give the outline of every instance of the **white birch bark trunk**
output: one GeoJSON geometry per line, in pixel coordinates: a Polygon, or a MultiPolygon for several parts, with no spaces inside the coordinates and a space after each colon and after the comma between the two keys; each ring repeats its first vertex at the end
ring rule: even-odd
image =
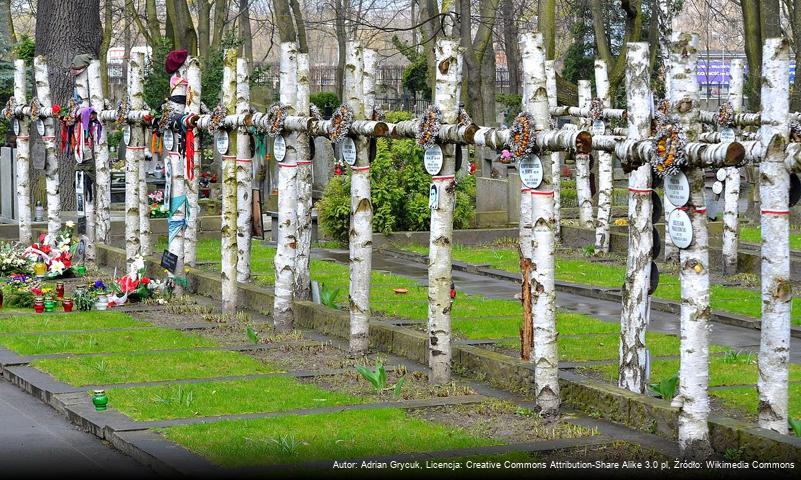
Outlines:
{"type": "MultiPolygon", "coordinates": [[[[250,153],[250,139],[245,126],[240,126],[237,130],[237,153],[236,165],[237,197],[237,282],[249,282],[251,277],[250,260],[252,221],[252,186],[253,182],[252,157],[250,153]]],[[[244,115],[250,111],[250,84],[249,67],[246,59],[238,58],[236,65],[236,113],[244,115]]]]}
{"type": "MultiPolygon", "coordinates": [[[[109,155],[107,138],[108,132],[108,125],[102,121],[102,132],[95,140],[94,148],[95,176],[95,193],[94,197],[95,217],[94,240],[102,244],[108,244],[110,225],[110,205],[111,201],[110,190],[110,184],[109,155]]],[[[93,60],[88,67],[90,100],[92,108],[99,114],[104,108],[104,95],[100,72],[100,60],[93,60]]]]}
{"type": "MultiPolygon", "coordinates": [[[[349,238],[349,272],[350,282],[349,295],[350,325],[349,352],[354,355],[363,355],[368,352],[369,340],[370,294],[372,247],[372,224],[373,214],[371,200],[370,169],[368,139],[362,135],[355,138],[357,160],[351,171],[350,233],[349,238]]],[[[365,71],[364,50],[359,41],[348,41],[346,47],[345,89],[347,102],[354,112],[354,119],[366,119],[365,80],[368,76],[372,79],[373,71],[365,71]]]]}
{"type": "MultiPolygon", "coordinates": [[[[131,131],[131,140],[126,149],[125,162],[125,178],[126,192],[125,196],[126,224],[125,230],[126,244],[126,261],[128,268],[136,256],[140,254],[141,248],[139,204],[139,166],[144,160],[143,127],[139,124],[129,124],[131,131]]],[[[132,52],[128,68],[128,93],[132,110],[140,110],[144,107],[143,90],[143,71],[144,55],[140,52],[132,52]]]]}
{"type": "MultiPolygon", "coordinates": [[[[237,181],[236,164],[238,139],[235,132],[230,132],[228,152],[222,156],[223,165],[222,180],[221,259],[221,285],[222,311],[224,315],[234,315],[237,307],[237,203],[237,181]]],[[[224,51],[223,84],[223,103],[229,112],[235,112],[237,105],[237,50],[230,48],[224,51]]]]}
{"type": "MultiPolygon", "coordinates": [[[[55,118],[48,118],[44,120],[45,132],[43,139],[45,147],[45,167],[47,204],[48,234],[52,238],[61,227],[60,179],[58,165],[56,157],[55,118]]],[[[46,56],[41,55],[34,58],[34,72],[37,89],[37,97],[42,107],[52,107],[52,103],[48,73],[48,69],[46,56]]]]}
{"type": "MultiPolygon", "coordinates": [[[[438,190],[438,207],[431,210],[428,282],[429,306],[428,319],[430,382],[434,384],[444,384],[451,380],[451,311],[453,299],[449,296],[452,280],[452,256],[453,216],[455,200],[455,146],[446,143],[443,147],[443,165],[439,173],[432,177],[432,186],[438,190]]],[[[435,51],[436,64],[435,103],[441,110],[443,117],[443,123],[456,123],[458,115],[458,106],[462,76],[462,51],[457,42],[450,39],[439,39],[435,51]]]]}
{"type": "MultiPolygon", "coordinates": [[[[297,132],[297,198],[297,229],[298,245],[295,264],[294,295],[296,300],[311,301],[310,255],[312,228],[312,167],[310,145],[311,138],[306,131],[297,132]]],[[[308,116],[310,104],[309,67],[309,54],[300,52],[297,55],[297,92],[296,115],[308,116]]]]}
{"type": "MultiPolygon", "coordinates": [[[[562,160],[564,156],[564,152],[554,151],[550,153],[551,161],[552,182],[554,207],[553,211],[554,225],[554,236],[557,243],[561,242],[561,174],[562,160]]],[[[546,76],[546,88],[548,97],[549,107],[553,108],[558,106],[555,64],[554,60],[546,60],[545,66],[546,76]]]]}
{"type": "MultiPolygon", "coordinates": [[[[519,246],[522,257],[530,262],[532,261],[533,245],[533,202],[532,189],[527,187],[521,183],[519,222],[519,246]]],[[[530,113],[534,107],[532,101],[536,85],[535,79],[530,75],[523,75],[522,82],[522,95],[521,106],[522,110],[530,113]]],[[[521,61],[524,65],[536,61],[536,55],[533,44],[521,38],[519,49],[521,56],[521,61]]]]}
{"type": "MultiPolygon", "coordinates": [[[[662,76],[664,77],[665,93],[665,98],[669,98],[671,87],[671,79],[669,74],[670,62],[670,45],[673,23],[673,0],[659,0],[658,6],[659,44],[659,50],[658,54],[661,60],[662,66],[662,76]]],[[[679,252],[677,247],[673,243],[665,228],[663,254],[666,263],[670,263],[677,264],[679,260],[679,252]]],[[[662,202],[664,207],[664,221],[667,227],[668,217],[673,208],[666,194],[663,194],[662,202]]]]}
{"type": "MultiPolygon", "coordinates": [[[[726,167],[726,176],[724,186],[724,204],[723,223],[722,244],[723,266],[724,274],[732,275],[737,273],[738,253],[739,207],[740,185],[740,172],[738,167],[726,167]]],[[[741,113],[743,101],[743,63],[741,59],[733,59],[730,64],[730,73],[729,100],[735,113],[741,113]]]]}
{"type": "MultiPolygon", "coordinates": [[[[143,156],[141,160],[138,164],[138,172],[139,184],[138,195],[139,211],[140,233],[140,254],[145,257],[149,256],[152,252],[151,237],[151,230],[149,212],[148,188],[147,183],[147,167],[143,149],[143,156]]],[[[148,140],[150,136],[150,128],[142,128],[143,141],[143,145],[147,145],[148,140]]]]}
{"type": "MultiPolygon", "coordinates": [[[[609,253],[610,235],[609,225],[611,220],[613,187],[613,165],[611,152],[595,151],[595,155],[598,160],[598,190],[596,232],[596,241],[595,248],[598,253],[609,253]]],[[[601,99],[605,108],[611,108],[611,99],[609,91],[608,70],[606,62],[602,60],[595,60],[595,75],[597,96],[601,99]]]]}
{"type": "MultiPolygon", "coordinates": [[[[712,454],[708,429],[709,402],[708,395],[708,374],[709,348],[708,333],[710,325],[708,241],[707,219],[704,195],[704,174],[702,168],[690,168],[685,170],[690,186],[690,199],[686,207],[692,226],[693,239],[688,247],[680,250],[681,311],[680,315],[681,327],[679,388],[677,397],[671,403],[680,409],[678,427],[679,446],[683,457],[704,461],[712,454]]],[[[697,59],[698,35],[674,32],[671,44],[671,55],[669,72],[671,89],[668,96],[671,101],[671,113],[677,116],[689,141],[695,141],[701,129],[699,118],[699,89],[697,81],[697,59]],[[677,107],[689,100],[693,108],[688,110],[677,107]]]]}
{"type": "MultiPolygon", "coordinates": [[[[17,181],[16,190],[18,206],[19,241],[24,245],[30,245],[32,241],[31,210],[30,169],[30,157],[29,120],[19,117],[19,134],[16,138],[17,147],[16,166],[17,181]]],[[[14,60],[14,101],[16,105],[27,104],[26,91],[27,87],[26,68],[24,60],[14,60]]],[[[46,79],[46,65],[44,65],[46,79]]]]}
{"type": "MultiPolygon", "coordinates": [[[[85,257],[87,262],[94,262],[95,258],[95,217],[94,198],[93,185],[90,190],[86,190],[86,182],[84,185],[84,208],[83,215],[85,219],[85,228],[86,244],[85,257]]],[[[75,92],[81,100],[80,107],[91,107],[89,89],[89,72],[88,67],[75,78],[75,92]]],[[[84,162],[89,161],[85,159],[84,162]]]]}
{"type": "Polygon", "coordinates": [[[765,154],[760,165],[761,232],[762,238],[761,265],[762,285],[762,318],[760,350],[758,360],[759,426],[786,435],[788,431],[788,378],[790,339],[790,320],[792,296],[790,277],[789,242],[789,173],[784,163],[786,145],[788,141],[789,83],[789,44],[781,39],[771,38],[764,43],[762,74],[764,79],[761,90],[762,112],[761,141],[765,154]]]}
{"type": "MultiPolygon", "coordinates": [[[[652,233],[651,164],[645,164],[629,174],[629,198],[628,207],[629,235],[626,278],[622,289],[621,336],[619,355],[619,371],[618,386],[636,393],[644,393],[648,380],[646,376],[647,349],[645,343],[645,336],[649,315],[649,297],[648,293],[651,267],[653,240],[652,233]]],[[[651,114],[652,94],[650,90],[650,73],[648,69],[648,43],[630,42],[627,54],[626,86],[628,110],[628,139],[641,140],[651,137],[651,114]]]]}
{"type": "MultiPolygon", "coordinates": [[[[550,156],[542,155],[543,177],[541,185],[531,192],[532,198],[533,231],[532,236],[532,255],[533,265],[531,277],[534,331],[534,340],[532,360],[535,366],[534,382],[536,402],[540,415],[547,419],[554,419],[559,417],[560,399],[558,377],[557,335],[555,317],[555,296],[554,265],[555,261],[554,210],[550,156]]],[[[523,62],[524,82],[531,82],[523,100],[533,117],[537,132],[550,129],[550,114],[545,67],[545,52],[542,33],[522,35],[521,51],[528,52],[528,61],[523,62]]]]}
{"type": "MultiPolygon", "coordinates": [[[[590,187],[590,174],[589,155],[576,154],[575,158],[576,170],[576,189],[579,213],[579,223],[582,228],[594,228],[592,198],[590,187]]],[[[578,86],[579,108],[589,108],[592,97],[591,85],[589,80],[578,80],[578,86]]],[[[588,120],[582,118],[579,122],[579,128],[584,129],[588,128],[588,120]]]]}
{"type": "MultiPolygon", "coordinates": [[[[278,196],[278,231],[275,261],[275,295],[273,313],[276,328],[280,330],[291,330],[294,322],[294,311],[293,306],[296,252],[297,244],[297,162],[296,142],[288,139],[285,159],[279,163],[278,196]]],[[[297,101],[296,79],[297,75],[297,44],[285,41],[281,46],[280,71],[280,104],[294,106],[297,101]]],[[[288,137],[295,137],[291,133],[288,137]]]]}
{"type": "MultiPolygon", "coordinates": [[[[194,128],[194,155],[193,178],[185,181],[186,188],[187,206],[189,214],[186,228],[184,232],[184,252],[183,260],[185,265],[196,266],[196,254],[197,236],[200,213],[198,201],[199,197],[199,178],[201,170],[202,157],[199,132],[194,128]]],[[[187,98],[187,112],[193,114],[199,114],[201,101],[201,81],[200,66],[198,60],[194,58],[189,58],[186,63],[186,72],[188,85],[187,98]]]]}

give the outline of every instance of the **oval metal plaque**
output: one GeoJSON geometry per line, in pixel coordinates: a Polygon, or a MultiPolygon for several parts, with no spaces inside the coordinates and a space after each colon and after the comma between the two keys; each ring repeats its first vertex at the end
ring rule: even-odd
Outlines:
{"type": "Polygon", "coordinates": [[[592,125],[591,133],[593,136],[597,136],[604,135],[606,129],[605,124],[602,120],[598,119],[600,120],[595,120],[592,125]]]}
{"type": "Polygon", "coordinates": [[[689,217],[686,212],[677,208],[671,212],[668,218],[668,232],[674,245],[679,248],[686,248],[692,243],[693,237],[693,232],[690,218],[689,217]]]}
{"type": "Polygon", "coordinates": [[[690,193],[690,189],[689,182],[686,176],[683,172],[678,172],[674,175],[664,177],[664,188],[667,199],[676,207],[682,207],[689,201],[690,193]]]}
{"type": "Polygon", "coordinates": [[[15,136],[16,136],[20,135],[21,127],[19,120],[15,117],[12,122],[13,131],[15,136]]]}
{"type": "Polygon", "coordinates": [[[537,155],[532,154],[522,158],[519,163],[518,167],[521,180],[524,185],[529,188],[534,189],[539,187],[543,178],[543,169],[541,161],[537,155]]]}
{"type": "Polygon", "coordinates": [[[724,128],[719,132],[720,143],[730,143],[735,141],[735,134],[734,129],[730,128],[724,128]]]}
{"type": "Polygon", "coordinates": [[[352,166],[356,164],[357,159],[357,155],[355,143],[352,138],[347,137],[343,141],[341,145],[341,154],[343,159],[347,164],[352,166]]]}
{"type": "Polygon", "coordinates": [[[717,181],[713,183],[712,187],[712,191],[715,195],[719,195],[723,192],[724,188],[724,184],[721,181],[717,181]]]}
{"type": "Polygon", "coordinates": [[[443,153],[441,148],[438,144],[426,150],[424,156],[424,166],[427,172],[431,175],[436,175],[441,171],[443,163],[443,153]]]}
{"type": "Polygon", "coordinates": [[[168,130],[164,132],[163,139],[164,146],[165,150],[170,151],[174,149],[175,144],[174,139],[175,139],[174,132],[168,130]]]}
{"type": "Polygon", "coordinates": [[[34,123],[37,131],[40,136],[44,136],[45,134],[45,125],[43,120],[41,119],[37,119],[34,123]]]}
{"type": "Polygon", "coordinates": [[[229,141],[229,136],[227,131],[222,130],[218,130],[215,135],[215,145],[217,152],[223,155],[228,153],[229,141]]]}
{"type": "Polygon", "coordinates": [[[126,146],[129,146],[131,141],[132,134],[131,127],[130,125],[125,125],[123,128],[123,140],[126,146]]]}
{"type": "Polygon", "coordinates": [[[280,135],[275,138],[273,148],[273,153],[276,161],[281,162],[283,161],[286,155],[286,139],[280,135]]]}
{"type": "Polygon", "coordinates": [[[721,168],[717,170],[716,175],[716,179],[721,182],[725,181],[726,179],[727,171],[723,168],[721,168]]]}

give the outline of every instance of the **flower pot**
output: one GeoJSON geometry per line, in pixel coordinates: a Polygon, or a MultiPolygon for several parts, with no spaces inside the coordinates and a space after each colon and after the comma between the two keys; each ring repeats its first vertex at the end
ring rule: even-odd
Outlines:
{"type": "Polygon", "coordinates": [[[92,402],[96,409],[96,411],[104,411],[107,409],[107,405],[109,400],[104,390],[93,390],[92,402]]]}
{"type": "Polygon", "coordinates": [[[70,298],[65,298],[62,303],[63,308],[66,313],[72,312],[74,305],[73,300],[70,298]]]}
{"type": "Polygon", "coordinates": [[[52,299],[48,299],[44,301],[44,311],[47,312],[52,312],[54,311],[56,302],[52,299]]]}
{"type": "Polygon", "coordinates": [[[57,298],[62,299],[64,298],[65,291],[65,287],[63,282],[57,282],[56,285],[56,294],[57,298]]]}
{"type": "Polygon", "coordinates": [[[78,265],[73,267],[73,270],[76,276],[84,276],[86,273],[86,269],[85,265],[78,265]]]}
{"type": "Polygon", "coordinates": [[[34,307],[35,313],[39,314],[43,313],[45,308],[44,299],[41,297],[37,297],[34,303],[34,307]]]}
{"type": "Polygon", "coordinates": [[[99,295],[95,305],[96,310],[100,311],[104,311],[107,310],[108,304],[107,296],[105,295],[99,295]]]}
{"type": "Polygon", "coordinates": [[[47,264],[42,261],[39,261],[34,264],[34,273],[37,278],[42,278],[46,275],[47,271],[47,264]]]}

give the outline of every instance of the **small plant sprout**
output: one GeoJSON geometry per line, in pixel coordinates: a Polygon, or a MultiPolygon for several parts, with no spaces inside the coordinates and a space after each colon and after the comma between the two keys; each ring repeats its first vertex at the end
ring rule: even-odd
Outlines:
{"type": "Polygon", "coordinates": [[[322,304],[331,308],[338,308],[336,301],[341,289],[328,287],[324,284],[320,284],[320,300],[322,304]]]}
{"type": "Polygon", "coordinates": [[[247,336],[251,341],[252,343],[257,344],[259,343],[259,336],[258,331],[254,330],[252,326],[248,325],[246,330],[247,336]]]}
{"type": "Polygon", "coordinates": [[[801,418],[793,419],[795,418],[788,418],[788,422],[791,430],[794,435],[798,437],[801,437],[801,418]]]}
{"type": "Polygon", "coordinates": [[[723,362],[728,364],[743,363],[751,363],[753,358],[752,353],[740,351],[729,350],[724,353],[723,362]]]}
{"type": "Polygon", "coordinates": [[[657,384],[650,384],[650,390],[656,394],[661,398],[668,400],[672,400],[678,387],[679,379],[678,372],[672,376],[663,380],[657,384]]]}
{"type": "Polygon", "coordinates": [[[394,398],[399,398],[401,394],[401,391],[406,379],[405,376],[401,377],[393,386],[387,388],[387,376],[386,371],[381,361],[377,360],[375,366],[374,370],[364,366],[356,366],[356,370],[367,380],[370,382],[377,394],[381,394],[383,391],[392,390],[394,398]]]}
{"type": "Polygon", "coordinates": [[[586,244],[582,249],[582,255],[585,257],[591,257],[595,255],[596,253],[595,246],[592,244],[586,244]]]}

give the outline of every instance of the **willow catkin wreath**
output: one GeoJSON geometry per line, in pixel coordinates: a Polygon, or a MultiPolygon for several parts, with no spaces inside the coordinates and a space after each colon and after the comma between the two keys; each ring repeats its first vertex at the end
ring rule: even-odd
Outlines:
{"type": "Polygon", "coordinates": [[[661,177],[674,175],[679,172],[681,167],[687,163],[686,148],[686,136],[680,123],[668,115],[670,104],[666,99],[657,104],[656,123],[656,133],[652,142],[654,155],[649,159],[654,172],[661,177]]]}
{"type": "Polygon", "coordinates": [[[172,109],[168,102],[166,102],[161,106],[162,112],[161,117],[159,118],[157,126],[160,132],[165,132],[168,128],[172,114],[172,109]]]}
{"type": "Polygon", "coordinates": [[[514,120],[510,130],[509,143],[509,149],[513,157],[520,158],[530,154],[534,151],[536,144],[535,132],[534,127],[535,124],[533,116],[527,112],[521,112],[514,120]]]}
{"type": "Polygon", "coordinates": [[[328,130],[330,140],[334,143],[339,144],[347,137],[353,121],[353,110],[348,104],[343,104],[334,111],[328,130]]]}
{"type": "Polygon", "coordinates": [[[281,104],[273,104],[269,109],[267,113],[267,122],[268,128],[266,129],[266,133],[273,138],[281,134],[283,130],[289,107],[281,104]]]}
{"type": "Polygon", "coordinates": [[[720,105],[717,117],[717,122],[719,126],[724,127],[729,127],[733,126],[735,112],[733,106],[729,100],[720,105]]]}
{"type": "Polygon", "coordinates": [[[604,106],[602,99],[596,97],[591,100],[590,105],[590,116],[593,121],[601,120],[602,118],[604,106]]]}
{"type": "Polygon", "coordinates": [[[371,119],[374,121],[383,121],[386,119],[386,115],[384,111],[379,106],[375,105],[371,114],[371,119]]]}
{"type": "Polygon", "coordinates": [[[442,120],[442,111],[435,105],[430,105],[425,111],[420,119],[415,137],[418,144],[426,149],[433,147],[435,144],[440,131],[442,120]]]}
{"type": "Polygon", "coordinates": [[[41,106],[39,101],[38,98],[34,97],[31,101],[30,108],[30,117],[33,118],[39,117],[41,106]]]}
{"type": "Polygon", "coordinates": [[[322,113],[319,108],[315,104],[311,104],[309,109],[310,111],[310,115],[313,119],[318,121],[323,119],[322,113]]]}
{"type": "MultiPolygon", "coordinates": [[[[128,115],[130,112],[130,105],[129,100],[127,95],[122,98],[117,107],[115,121],[115,125],[119,126],[126,122],[128,115]]],[[[67,110],[70,111],[69,107],[67,110]]]]}
{"type": "Polygon", "coordinates": [[[213,110],[210,115],[210,119],[208,127],[209,134],[214,134],[222,125],[226,116],[227,116],[228,112],[227,108],[223,104],[218,104],[213,110]]]}
{"type": "Polygon", "coordinates": [[[15,104],[14,97],[12,96],[7,99],[5,108],[3,110],[3,114],[6,119],[9,120],[11,119],[14,113],[15,108],[15,104]]]}

